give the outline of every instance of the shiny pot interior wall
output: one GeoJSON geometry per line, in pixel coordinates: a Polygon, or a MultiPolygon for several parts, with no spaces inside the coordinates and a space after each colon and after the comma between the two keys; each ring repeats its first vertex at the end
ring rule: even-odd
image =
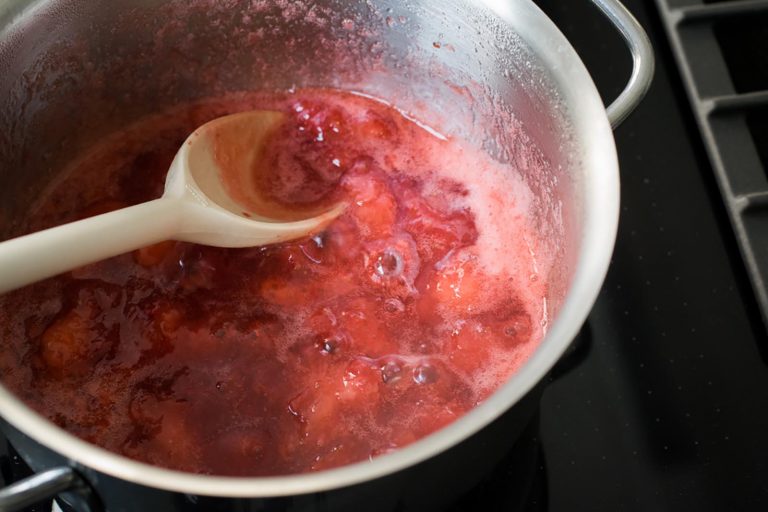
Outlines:
{"type": "Polygon", "coordinates": [[[480,5],[456,0],[402,2],[398,0],[358,1],[222,0],[176,1],[142,0],[32,2],[0,11],[0,237],[12,235],[33,197],[53,179],[63,163],[99,138],[149,114],[160,112],[175,104],[254,89],[286,89],[305,86],[331,86],[357,90],[394,102],[398,107],[448,135],[455,135],[483,145],[495,158],[512,163],[523,175],[536,196],[534,211],[541,235],[559,256],[549,280],[551,309],[560,303],[570,279],[579,236],[574,182],[570,173],[579,166],[570,160],[569,144],[556,89],[522,40],[480,5]]]}

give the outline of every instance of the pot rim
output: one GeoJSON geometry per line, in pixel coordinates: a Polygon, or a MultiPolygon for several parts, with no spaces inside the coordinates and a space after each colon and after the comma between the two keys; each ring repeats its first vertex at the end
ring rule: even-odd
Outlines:
{"type": "Polygon", "coordinates": [[[582,178],[584,227],[573,280],[564,302],[549,331],[523,367],[485,401],[446,427],[405,447],[372,460],[314,473],[267,477],[230,477],[199,475],[166,469],[133,460],[88,443],[61,429],[31,409],[0,384],[0,410],[6,421],[36,441],[59,452],[75,463],[111,476],[150,487],[195,495],[250,498],[283,496],[325,491],[379,478],[416,464],[448,449],[477,432],[510,408],[540,381],[561,356],[580,329],[597,297],[608,269],[616,237],[619,213],[619,174],[615,144],[604,106],[589,73],[567,39],[544,13],[531,1],[467,0],[473,4],[489,9],[510,26],[530,48],[550,75],[558,90],[573,132],[580,137],[574,159],[581,162],[583,170],[582,178]]]}

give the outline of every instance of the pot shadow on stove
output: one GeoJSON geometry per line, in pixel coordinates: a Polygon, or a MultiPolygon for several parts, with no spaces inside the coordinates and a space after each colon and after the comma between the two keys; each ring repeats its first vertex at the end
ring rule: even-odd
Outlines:
{"type": "MultiPolygon", "coordinates": [[[[491,473],[469,492],[463,495],[447,512],[472,512],[479,510],[486,512],[535,512],[548,510],[548,485],[546,463],[540,435],[540,421],[538,411],[523,432],[517,442],[491,473]]],[[[587,322],[558,362],[552,369],[546,379],[547,384],[554,382],[580,365],[590,354],[592,343],[592,331],[587,322]]]]}
{"type": "Polygon", "coordinates": [[[515,445],[493,471],[474,488],[459,499],[447,512],[472,512],[480,510],[487,512],[532,512],[548,510],[547,489],[547,479],[545,461],[539,435],[539,416],[536,414],[515,445]]]}
{"type": "MultiPolygon", "coordinates": [[[[7,440],[0,436],[0,487],[4,487],[18,481],[33,475],[34,473],[21,458],[7,440]]],[[[27,508],[22,512],[52,512],[53,501],[49,499],[27,508]]]]}

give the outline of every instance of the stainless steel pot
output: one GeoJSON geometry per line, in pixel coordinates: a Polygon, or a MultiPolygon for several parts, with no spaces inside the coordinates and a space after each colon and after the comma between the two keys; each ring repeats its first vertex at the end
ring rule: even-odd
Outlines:
{"type": "MultiPolygon", "coordinates": [[[[550,276],[549,311],[553,320],[543,342],[521,370],[485,402],[451,425],[410,446],[371,461],[317,473],[269,478],[233,478],[185,474],[135,462],[81,441],[38,415],[0,386],[0,409],[7,433],[26,460],[40,475],[0,491],[0,510],[66,491],[84,509],[105,504],[111,510],[193,509],[254,510],[291,502],[293,508],[359,508],[355,497],[367,489],[363,483],[397,479],[407,468],[419,472],[495,427],[495,439],[514,436],[515,428],[499,427],[502,413],[520,425],[526,398],[563,353],[583,323],[599,291],[613,248],[619,212],[618,164],[611,131],[635,108],[648,88],[654,68],[649,41],[633,17],[615,0],[592,0],[625,36],[635,62],[626,90],[606,111],[583,63],[555,25],[529,0],[300,1],[270,0],[184,1],[179,0],[51,1],[4,0],[0,5],[0,229],[12,232],[28,198],[53,177],[58,166],[99,135],[175,103],[248,89],[330,86],[355,89],[396,102],[399,107],[430,124],[483,145],[496,158],[514,163],[537,196],[539,220],[544,230],[557,225],[558,262],[550,276]],[[515,161],[519,122],[549,163],[545,172],[530,173],[525,162],[515,161]]],[[[447,498],[451,484],[442,486],[447,498]]]]}

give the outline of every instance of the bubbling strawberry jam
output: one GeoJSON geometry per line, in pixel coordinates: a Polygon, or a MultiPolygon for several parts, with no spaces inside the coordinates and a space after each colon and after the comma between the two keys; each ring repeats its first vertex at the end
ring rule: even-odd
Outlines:
{"type": "Polygon", "coordinates": [[[159,197],[169,164],[183,139],[200,124],[226,113],[256,108],[282,111],[286,118],[271,138],[254,181],[275,204],[304,207],[344,200],[349,206],[326,230],[293,242],[246,249],[225,249],[168,241],[77,270],[0,297],[0,370],[4,384],[51,421],[87,441],[149,464],[191,472],[222,475],[276,475],[320,470],[371,458],[409,444],[448,424],[478,404],[518,369],[542,338],[546,322],[544,274],[529,219],[531,194],[512,168],[492,160],[481,151],[425,127],[384,102],[342,91],[309,89],[282,93],[256,93],[183,106],[144,120],[100,142],[71,164],[30,215],[24,230],[31,231],[159,197]]]}

